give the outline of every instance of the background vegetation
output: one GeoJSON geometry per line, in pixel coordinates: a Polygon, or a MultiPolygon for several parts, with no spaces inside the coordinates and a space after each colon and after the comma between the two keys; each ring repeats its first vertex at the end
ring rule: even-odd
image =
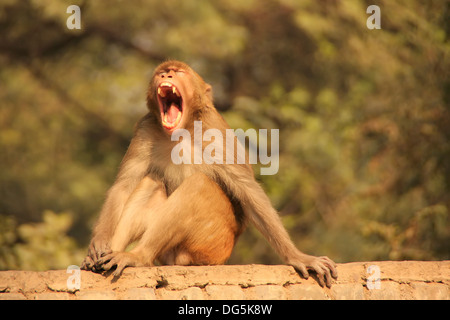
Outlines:
{"type": "MultiPolygon", "coordinates": [[[[361,0],[279,0],[155,1],[3,0],[0,6],[0,269],[37,269],[66,268],[70,264],[80,264],[87,249],[91,229],[131,137],[134,123],[146,113],[145,92],[153,68],[167,57],[186,61],[213,86],[217,106],[233,128],[280,128],[280,169],[277,175],[259,177],[298,247],[311,254],[326,255],[338,262],[396,259],[450,259],[450,117],[449,2],[440,0],[365,1],[361,0]],[[68,30],[66,9],[71,3],[81,6],[82,30],[68,30]],[[366,8],[373,3],[381,7],[381,30],[368,30],[366,8]]],[[[266,241],[251,227],[240,239],[229,263],[281,263],[266,241]]]]}

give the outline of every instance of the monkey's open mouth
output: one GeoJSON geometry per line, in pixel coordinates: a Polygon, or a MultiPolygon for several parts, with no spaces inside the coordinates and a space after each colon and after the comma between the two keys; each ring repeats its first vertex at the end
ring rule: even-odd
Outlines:
{"type": "Polygon", "coordinates": [[[161,113],[162,123],[163,127],[170,131],[177,127],[181,120],[182,116],[182,98],[180,93],[176,87],[172,84],[168,82],[162,82],[158,87],[157,91],[159,104],[161,113]]]}

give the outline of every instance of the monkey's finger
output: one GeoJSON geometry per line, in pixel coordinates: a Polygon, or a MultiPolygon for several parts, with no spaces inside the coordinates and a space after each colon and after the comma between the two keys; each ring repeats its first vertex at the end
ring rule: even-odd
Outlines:
{"type": "Polygon", "coordinates": [[[332,263],[333,264],[329,264],[328,267],[331,272],[331,276],[335,279],[339,278],[338,277],[337,266],[334,262],[330,260],[332,263]]]}
{"type": "MultiPolygon", "coordinates": [[[[320,286],[324,288],[325,284],[328,286],[327,271],[329,274],[329,270],[321,260],[321,258],[317,258],[311,265],[309,268],[315,272],[320,286]]],[[[330,284],[331,286],[331,281],[330,284]]]]}
{"type": "Polygon", "coordinates": [[[323,261],[317,261],[312,267],[315,272],[316,272],[318,280],[319,280],[319,284],[323,287],[326,285],[329,289],[331,286],[332,282],[332,278],[330,269],[328,265],[323,261]]]}
{"type": "Polygon", "coordinates": [[[337,265],[332,260],[325,256],[321,257],[320,256],[321,261],[329,271],[332,278],[337,279],[338,275],[337,270],[337,265]]]}
{"type": "Polygon", "coordinates": [[[100,257],[100,251],[96,248],[94,248],[92,255],[93,257],[93,259],[96,263],[100,257]]]}
{"type": "Polygon", "coordinates": [[[97,260],[96,265],[102,265],[106,263],[114,258],[114,255],[112,254],[108,254],[102,257],[97,260]]]}
{"type": "Polygon", "coordinates": [[[115,255],[112,251],[108,249],[109,250],[100,253],[99,251],[99,255],[97,260],[97,263],[101,265],[102,264],[112,259],[115,255]]]}
{"type": "Polygon", "coordinates": [[[103,270],[108,271],[112,269],[117,266],[117,263],[115,259],[111,259],[110,261],[102,266],[103,268],[103,270]]]}
{"type": "Polygon", "coordinates": [[[338,274],[336,269],[331,269],[332,274],[331,272],[331,274],[334,279],[337,279],[338,278],[338,274]]]}
{"type": "Polygon", "coordinates": [[[92,243],[91,243],[88,249],[88,255],[94,262],[95,263],[97,259],[97,255],[96,250],[97,252],[95,245],[92,243]]]}
{"type": "Polygon", "coordinates": [[[330,269],[326,267],[325,268],[325,277],[326,285],[329,289],[331,286],[332,282],[332,278],[330,273],[330,269]]]}
{"type": "Polygon", "coordinates": [[[308,279],[309,277],[309,273],[305,265],[301,263],[293,263],[292,265],[297,272],[300,272],[303,277],[303,278],[308,279]]]}
{"type": "Polygon", "coordinates": [[[98,260],[104,256],[108,254],[112,253],[112,252],[109,247],[106,243],[102,243],[104,244],[101,244],[97,247],[95,249],[95,260],[98,260]]]}
{"type": "Polygon", "coordinates": [[[94,263],[92,259],[88,256],[87,255],[81,265],[81,269],[84,270],[91,270],[94,265],[94,263]]]}
{"type": "Polygon", "coordinates": [[[117,266],[117,267],[113,274],[114,277],[118,277],[121,276],[121,275],[123,271],[127,265],[122,263],[119,263],[117,266]]]}
{"type": "Polygon", "coordinates": [[[313,270],[316,272],[316,273],[319,283],[320,286],[323,287],[325,286],[324,275],[324,271],[319,268],[313,270]]]}

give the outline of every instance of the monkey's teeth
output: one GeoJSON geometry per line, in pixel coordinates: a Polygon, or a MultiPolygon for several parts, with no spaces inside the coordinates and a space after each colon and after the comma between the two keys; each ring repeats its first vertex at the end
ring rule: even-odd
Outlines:
{"type": "Polygon", "coordinates": [[[166,97],[168,90],[161,89],[164,87],[173,89],[172,90],[172,94],[176,95],[177,97],[181,97],[181,95],[175,86],[168,82],[164,82],[160,84],[157,91],[158,95],[164,98],[165,97],[166,97]]]}
{"type": "Polygon", "coordinates": [[[166,128],[171,129],[177,126],[179,124],[182,115],[180,111],[177,115],[177,117],[173,123],[169,123],[167,117],[168,117],[166,112],[164,115],[163,120],[163,124],[166,128]]]}
{"type": "Polygon", "coordinates": [[[166,91],[161,89],[159,86],[158,91],[158,95],[163,98],[166,97],[166,91]]]}

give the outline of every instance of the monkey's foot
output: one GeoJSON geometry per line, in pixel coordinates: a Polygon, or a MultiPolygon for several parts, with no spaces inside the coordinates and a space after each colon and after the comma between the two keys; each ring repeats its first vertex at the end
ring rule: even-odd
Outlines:
{"type": "Polygon", "coordinates": [[[114,277],[120,276],[126,267],[137,267],[144,266],[140,258],[136,255],[132,253],[128,252],[113,252],[108,254],[107,254],[97,260],[97,267],[102,269],[106,271],[110,270],[116,267],[116,269],[113,274],[114,277]]]}
{"type": "Polygon", "coordinates": [[[88,253],[81,265],[81,269],[96,272],[101,272],[102,270],[98,264],[98,259],[99,259],[107,254],[113,253],[110,248],[110,242],[101,237],[97,236],[92,239],[88,249],[88,253]]]}
{"type": "Polygon", "coordinates": [[[326,284],[327,287],[331,287],[332,278],[337,279],[337,275],[336,264],[332,260],[325,256],[319,257],[312,256],[304,254],[288,261],[288,264],[292,266],[306,279],[310,276],[308,270],[312,270],[316,273],[319,283],[322,287],[326,284]]]}

